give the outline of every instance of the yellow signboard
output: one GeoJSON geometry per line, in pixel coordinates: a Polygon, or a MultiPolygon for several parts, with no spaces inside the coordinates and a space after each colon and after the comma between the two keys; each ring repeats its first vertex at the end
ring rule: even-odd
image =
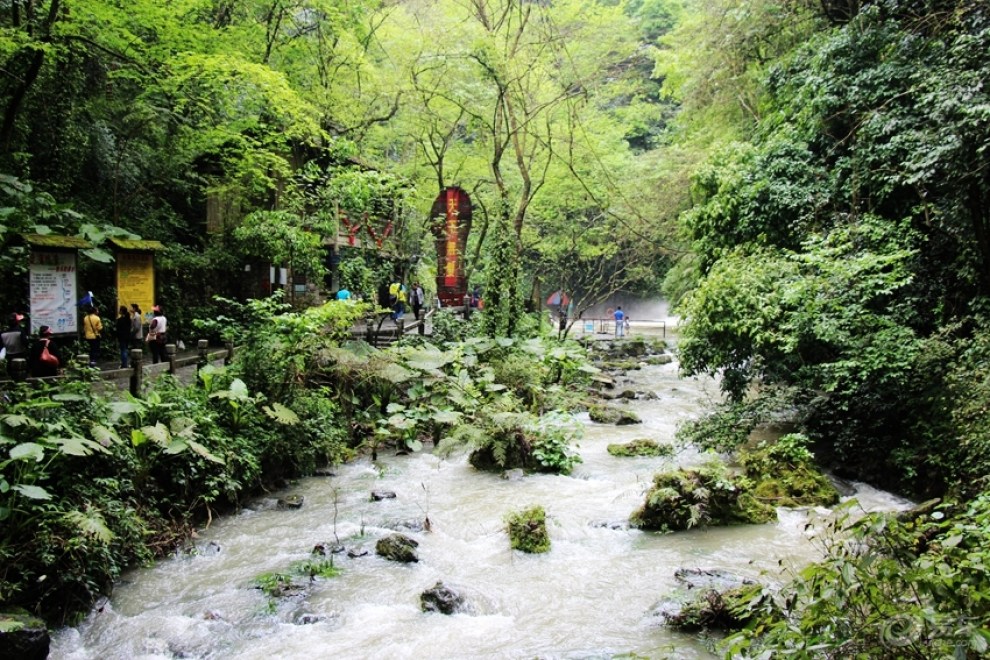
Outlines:
{"type": "Polygon", "coordinates": [[[131,304],[137,303],[146,319],[150,317],[152,308],[154,304],[154,263],[153,254],[146,252],[118,251],[116,255],[117,269],[117,280],[118,306],[124,306],[130,309],[131,304]]]}

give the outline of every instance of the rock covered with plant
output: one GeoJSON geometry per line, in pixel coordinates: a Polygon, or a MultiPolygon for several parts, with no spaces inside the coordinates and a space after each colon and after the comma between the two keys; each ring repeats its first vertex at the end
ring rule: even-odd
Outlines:
{"type": "Polygon", "coordinates": [[[632,525],[646,529],[672,531],[688,529],[693,527],[768,522],[776,519],[776,507],[781,506],[830,506],[839,501],[838,493],[827,478],[815,465],[813,456],[806,446],[807,439],[798,434],[790,434],[771,444],[761,444],[754,449],[739,452],[740,471],[731,469],[715,459],[699,468],[678,470],[657,474],[643,504],[630,518],[632,525]]]}

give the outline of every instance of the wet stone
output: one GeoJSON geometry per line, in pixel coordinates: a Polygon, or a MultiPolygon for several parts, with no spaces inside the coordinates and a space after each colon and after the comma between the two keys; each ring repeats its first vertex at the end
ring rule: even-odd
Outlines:
{"type": "Polygon", "coordinates": [[[386,559],[403,563],[412,563],[420,561],[415,549],[419,545],[418,542],[402,534],[394,533],[379,540],[376,545],[376,553],[386,559]]]}
{"type": "Polygon", "coordinates": [[[447,615],[458,613],[466,611],[466,605],[464,597],[456,591],[445,585],[442,581],[438,581],[434,587],[423,592],[420,596],[421,607],[424,612],[438,612],[447,615]]]}
{"type": "Polygon", "coordinates": [[[297,509],[301,508],[304,502],[304,497],[300,495],[289,495],[277,500],[277,508],[281,510],[292,509],[297,509]]]}
{"type": "Polygon", "coordinates": [[[395,499],[397,496],[395,492],[391,491],[379,490],[375,490],[377,491],[372,491],[371,496],[372,501],[381,501],[387,499],[395,499]]]}
{"type": "Polygon", "coordinates": [[[49,632],[44,622],[21,608],[0,611],[0,647],[0,657],[21,660],[44,660],[48,657],[50,642],[49,632]]]}

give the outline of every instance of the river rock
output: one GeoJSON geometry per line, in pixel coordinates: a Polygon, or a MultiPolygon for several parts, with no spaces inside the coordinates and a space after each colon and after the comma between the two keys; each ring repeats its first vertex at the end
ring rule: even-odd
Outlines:
{"type": "Polygon", "coordinates": [[[648,365],[653,365],[657,366],[670,364],[673,360],[672,356],[668,354],[662,354],[660,355],[655,355],[647,357],[645,361],[648,365]]]}
{"type": "Polygon", "coordinates": [[[502,478],[511,481],[516,481],[521,480],[525,475],[525,471],[521,468],[514,468],[505,471],[501,474],[502,478]]]}
{"type": "Polygon", "coordinates": [[[288,495],[277,500],[277,508],[281,510],[290,509],[297,509],[301,508],[304,502],[304,496],[294,494],[292,495],[288,495]]]}
{"type": "Polygon", "coordinates": [[[417,541],[402,534],[394,533],[379,540],[376,545],[376,553],[386,559],[404,563],[412,563],[420,561],[415,549],[419,545],[417,541]]]}
{"type": "Polygon", "coordinates": [[[825,473],[826,478],[827,477],[841,497],[850,497],[855,495],[856,489],[854,485],[849,481],[836,476],[830,473],[825,473]]]}
{"type": "Polygon", "coordinates": [[[628,521],[592,521],[589,525],[593,528],[609,529],[615,531],[624,531],[629,530],[631,526],[628,521]]]}
{"type": "Polygon", "coordinates": [[[654,440],[647,438],[638,438],[627,443],[621,444],[622,443],[609,444],[606,449],[610,455],[631,457],[636,456],[655,457],[670,456],[674,454],[675,448],[669,444],[662,444],[654,440]]]}
{"type": "Polygon", "coordinates": [[[44,660],[48,657],[50,642],[49,632],[43,620],[34,616],[19,607],[0,612],[0,657],[21,660],[44,660]]]}
{"type": "Polygon", "coordinates": [[[933,498],[920,503],[907,510],[898,513],[896,517],[900,522],[911,522],[922,517],[927,518],[933,513],[941,502],[941,498],[933,498]]]}
{"type": "Polygon", "coordinates": [[[316,468],[314,472],[314,476],[327,477],[335,477],[336,473],[332,467],[326,466],[316,468]]]}
{"type": "Polygon", "coordinates": [[[293,622],[297,625],[310,625],[326,621],[327,617],[324,615],[318,614],[311,612],[297,612],[293,618],[293,622]]]}
{"type": "Polygon", "coordinates": [[[747,616],[737,614],[737,607],[752,598],[755,582],[721,570],[697,569],[678,569],[675,573],[675,579],[687,589],[673,598],[658,602],[650,612],[665,624],[683,631],[695,631],[708,629],[723,630],[739,630],[748,622],[747,616]]]}
{"type": "Polygon", "coordinates": [[[688,589],[713,590],[722,591],[748,585],[756,584],[754,581],[720,569],[681,568],[676,570],[674,574],[675,580],[688,589]]]}
{"type": "Polygon", "coordinates": [[[372,491],[371,496],[372,501],[381,501],[387,499],[394,499],[398,497],[394,491],[376,490],[377,491],[372,491]]]}
{"type": "Polygon", "coordinates": [[[424,612],[437,612],[448,615],[459,613],[467,611],[466,604],[464,597],[456,591],[446,586],[442,581],[438,581],[435,586],[423,592],[420,597],[421,607],[424,612]]]}
{"type": "Polygon", "coordinates": [[[618,420],[614,423],[618,426],[638,424],[642,423],[642,421],[636,413],[628,410],[621,410],[618,420]]]}

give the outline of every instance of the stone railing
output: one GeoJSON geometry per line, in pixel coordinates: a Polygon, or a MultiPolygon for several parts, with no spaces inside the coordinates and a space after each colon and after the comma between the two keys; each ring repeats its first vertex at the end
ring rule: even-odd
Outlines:
{"type": "MultiPolygon", "coordinates": [[[[119,389],[127,389],[135,396],[139,395],[145,384],[166,373],[180,378],[194,374],[205,365],[223,360],[223,364],[230,364],[234,353],[234,347],[230,342],[222,349],[210,349],[208,340],[198,340],[196,354],[179,355],[175,344],[166,344],[166,359],[158,363],[149,363],[144,361],[144,351],[140,349],[131,349],[130,354],[131,366],[125,369],[113,369],[99,371],[99,379],[119,389]]],[[[11,361],[9,371],[12,381],[54,381],[66,378],[65,375],[41,378],[29,377],[26,359],[18,358],[11,361]]],[[[88,362],[88,356],[82,355],[77,358],[81,367],[85,367],[88,362]]]]}

